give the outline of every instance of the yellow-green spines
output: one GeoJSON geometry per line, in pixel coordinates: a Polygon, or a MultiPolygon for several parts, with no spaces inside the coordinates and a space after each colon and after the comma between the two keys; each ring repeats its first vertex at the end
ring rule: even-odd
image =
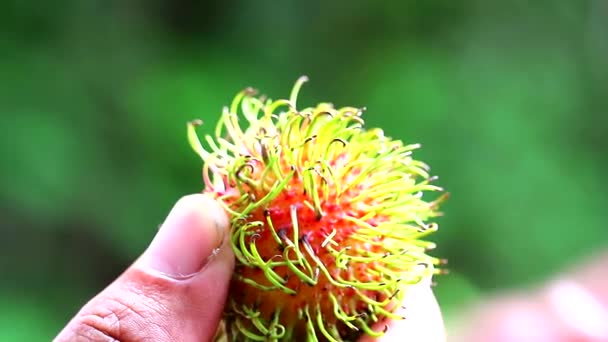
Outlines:
{"type": "Polygon", "coordinates": [[[432,181],[425,164],[412,158],[412,151],[419,147],[385,137],[381,129],[365,129],[361,109],[353,107],[335,108],[326,102],[310,108],[296,109],[297,93],[306,79],[300,77],[288,99],[274,101],[255,96],[253,89],[247,89],[238,94],[229,108],[225,108],[213,136],[205,136],[207,148],[203,147],[194,130],[201,122],[191,122],[188,126],[191,145],[204,161],[205,192],[215,194],[231,215],[231,242],[237,261],[226,318],[226,334],[234,341],[290,341],[297,336],[307,341],[343,341],[352,331],[380,336],[383,331],[374,331],[371,326],[384,317],[399,319],[393,312],[407,293],[408,286],[432,275],[439,260],[425,253],[435,245],[421,239],[437,230],[437,225],[426,221],[438,215],[437,207],[442,197],[433,201],[424,201],[424,191],[441,191],[432,181]]]}

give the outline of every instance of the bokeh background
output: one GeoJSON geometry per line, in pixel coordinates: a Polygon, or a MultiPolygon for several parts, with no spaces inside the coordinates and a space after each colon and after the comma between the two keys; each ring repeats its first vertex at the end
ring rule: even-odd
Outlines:
{"type": "Polygon", "coordinates": [[[199,1],[190,0],[30,1],[5,0],[0,3],[0,341],[48,341],[85,301],[111,281],[143,251],[174,202],[182,195],[201,190],[200,161],[187,144],[185,123],[200,117],[212,127],[222,109],[240,89],[251,85],[274,98],[287,96],[295,79],[304,73],[312,79],[301,92],[301,105],[330,100],[337,105],[367,106],[367,123],[384,128],[388,136],[424,145],[416,156],[429,163],[453,197],[443,208],[435,255],[449,259],[451,275],[438,278],[437,294],[449,325],[462,309],[496,292],[533,285],[582,257],[608,246],[608,155],[608,2],[602,0],[524,1],[453,0],[421,1],[199,1]]]}

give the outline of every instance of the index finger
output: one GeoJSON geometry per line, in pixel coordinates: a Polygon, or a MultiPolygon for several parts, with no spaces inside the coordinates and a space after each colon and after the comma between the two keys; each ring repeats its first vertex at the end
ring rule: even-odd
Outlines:
{"type": "Polygon", "coordinates": [[[395,312],[405,318],[402,320],[387,320],[379,323],[374,326],[374,330],[379,331],[386,329],[386,333],[381,337],[376,339],[369,336],[362,337],[358,342],[386,342],[409,341],[446,342],[444,325],[439,306],[428,282],[413,286],[409,289],[402,306],[395,312]]]}

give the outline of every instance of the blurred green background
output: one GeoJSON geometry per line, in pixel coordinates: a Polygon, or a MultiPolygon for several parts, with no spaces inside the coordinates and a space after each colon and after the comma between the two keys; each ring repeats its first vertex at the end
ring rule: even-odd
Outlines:
{"type": "Polygon", "coordinates": [[[0,2],[0,173],[0,341],[48,341],[85,301],[111,281],[142,252],[173,203],[184,194],[201,191],[200,161],[187,144],[184,124],[192,118],[203,118],[210,128],[234,93],[251,85],[274,98],[287,96],[296,77],[306,74],[312,79],[301,92],[300,105],[332,100],[337,105],[367,106],[367,124],[383,127],[390,137],[424,144],[417,156],[430,164],[452,196],[445,207],[435,255],[449,259],[451,275],[438,278],[437,293],[448,320],[483,295],[532,284],[550,276],[574,260],[608,246],[607,208],[608,134],[608,3],[602,0],[556,1],[498,1],[476,0],[323,2],[319,1],[257,1],[131,0],[97,1],[61,0],[50,2],[7,0],[0,2]]]}

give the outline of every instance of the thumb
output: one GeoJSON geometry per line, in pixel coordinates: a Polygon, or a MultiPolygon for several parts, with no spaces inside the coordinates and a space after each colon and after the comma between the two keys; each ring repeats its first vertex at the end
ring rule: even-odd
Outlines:
{"type": "Polygon", "coordinates": [[[197,194],[184,197],[177,202],[159,231],[143,255],[113,283],[85,305],[54,341],[121,341],[125,342],[142,341],[209,341],[213,338],[219,322],[227,294],[228,286],[234,265],[234,257],[228,242],[228,222],[225,212],[216,201],[204,195],[197,194]]]}

